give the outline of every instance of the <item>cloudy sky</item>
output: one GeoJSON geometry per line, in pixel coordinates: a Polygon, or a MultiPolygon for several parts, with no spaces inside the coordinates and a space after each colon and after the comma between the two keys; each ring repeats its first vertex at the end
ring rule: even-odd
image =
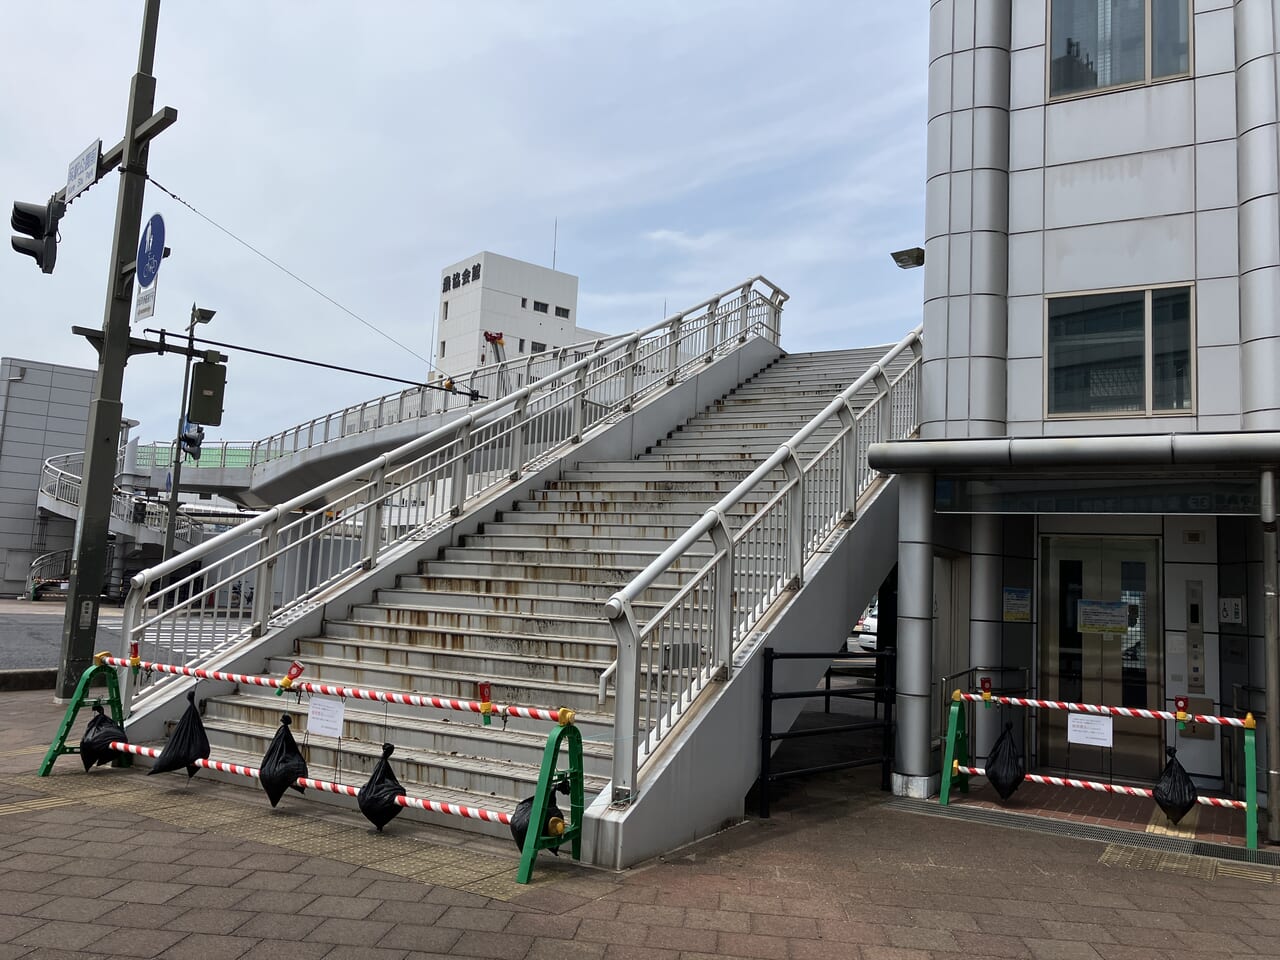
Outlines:
{"type": "MultiPolygon", "coordinates": [[[[172,254],[160,272],[155,318],[138,325],[183,330],[193,303],[218,310],[206,336],[415,380],[425,379],[441,267],[484,249],[550,266],[554,221],[559,218],[557,267],[580,277],[579,319],[585,327],[621,334],[759,273],[791,294],[783,319],[783,347],[794,352],[895,341],[919,320],[922,271],[900,272],[887,252],[921,243],[923,204],[927,18],[919,4],[732,0],[380,2],[166,2],[161,11],[156,60],[157,104],[177,107],[180,120],[152,144],[149,172],[158,183],[410,349],[383,338],[151,185],[143,214],[162,213],[172,254]]],[[[68,163],[98,136],[108,148],[122,136],[129,80],[137,65],[142,0],[0,4],[0,33],[8,39],[0,67],[0,200],[44,201],[65,182],[68,163]]],[[[97,355],[68,328],[102,325],[118,177],[113,173],[73,203],[62,223],[56,270],[50,277],[11,249],[0,254],[0,355],[94,367],[97,355]]],[[[224,424],[208,436],[247,441],[395,388],[393,384],[232,353],[224,424]]],[[[125,410],[146,440],[169,438],[177,412],[182,364],[171,356],[133,358],[125,377],[125,410]]]]}

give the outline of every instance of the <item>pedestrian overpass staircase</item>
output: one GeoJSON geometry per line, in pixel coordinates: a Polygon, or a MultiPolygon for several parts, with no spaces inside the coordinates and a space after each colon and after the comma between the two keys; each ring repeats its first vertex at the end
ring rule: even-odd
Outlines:
{"type": "MultiPolygon", "coordinates": [[[[600,864],[623,866],[711,831],[740,814],[758,762],[759,647],[837,650],[896,557],[896,490],[865,467],[869,444],[914,432],[920,376],[918,330],[893,347],[787,355],[776,346],[784,293],[759,277],[646,330],[625,337],[566,367],[134,578],[123,629],[144,660],[281,676],[296,659],[314,682],[472,700],[487,682],[492,702],[572,709],[582,734],[588,798],[585,856],[600,864]],[[201,558],[203,602],[166,577],[201,558]]],[[[362,784],[389,741],[397,774],[412,794],[483,809],[508,810],[535,789],[548,724],[512,716],[486,725],[475,715],[349,699],[341,741],[307,731],[306,704],[253,685],[207,682],[198,692],[215,758],[256,766],[287,707],[315,775],[362,784]]],[[[132,740],[161,739],[180,710],[189,679],[147,674],[125,681],[132,740]]],[[[792,681],[814,680],[823,667],[798,663],[792,681]]],[[[450,820],[457,828],[506,832],[480,820],[450,820]]]]}

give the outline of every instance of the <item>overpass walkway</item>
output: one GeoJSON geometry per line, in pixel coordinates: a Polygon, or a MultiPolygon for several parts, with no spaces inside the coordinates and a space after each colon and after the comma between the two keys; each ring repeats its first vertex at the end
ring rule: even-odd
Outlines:
{"type": "MultiPolygon", "coordinates": [[[[588,803],[583,856],[600,865],[624,866],[712,832],[738,816],[757,770],[760,648],[842,651],[849,629],[896,559],[898,488],[867,469],[868,445],[916,431],[920,383],[919,329],[894,346],[787,356],[777,344],[785,293],[758,276],[646,330],[638,331],[324,483],[134,578],[124,611],[124,644],[137,643],[143,661],[280,676],[295,659],[319,683],[574,711],[583,739],[588,803]],[[186,596],[196,575],[168,580],[198,559],[202,564],[199,598],[186,596]]],[[[387,741],[397,745],[393,766],[409,793],[475,808],[509,810],[532,789],[546,735],[546,721],[505,716],[501,725],[435,707],[348,701],[340,740],[308,730],[301,702],[292,721],[317,769],[340,767],[352,783],[367,777],[387,741]]],[[[287,702],[251,686],[206,680],[199,691],[217,758],[256,765],[287,702]]],[[[162,741],[192,681],[160,673],[132,678],[124,673],[132,742],[162,741]]],[[[797,687],[821,675],[826,663],[802,664],[785,682],[797,687]]],[[[778,704],[774,729],[785,728],[801,707],[793,700],[778,704]]],[[[485,821],[454,821],[457,830],[493,831],[485,821]]]]}

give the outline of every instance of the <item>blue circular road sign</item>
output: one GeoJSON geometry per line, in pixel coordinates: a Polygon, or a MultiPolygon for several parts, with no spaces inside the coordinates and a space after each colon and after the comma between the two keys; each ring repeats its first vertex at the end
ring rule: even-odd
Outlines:
{"type": "Polygon", "coordinates": [[[155,280],[163,257],[165,236],[164,221],[159,213],[153,215],[144,227],[139,243],[137,258],[136,276],[138,284],[143,287],[150,287],[155,280]]]}

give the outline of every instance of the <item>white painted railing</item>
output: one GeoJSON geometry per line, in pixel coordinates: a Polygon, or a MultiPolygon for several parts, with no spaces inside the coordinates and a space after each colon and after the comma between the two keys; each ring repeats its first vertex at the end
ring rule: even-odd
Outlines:
{"type": "MultiPolygon", "coordinates": [[[[376,565],[385,552],[448,523],[477,499],[552,458],[595,425],[630,410],[636,402],[660,392],[751,337],[765,337],[776,344],[785,292],[758,276],[647,329],[613,340],[586,356],[321,485],[135,577],[125,606],[123,628],[125,643],[136,642],[142,659],[199,667],[236,645],[306,612],[344,582],[376,565]]],[[[154,676],[132,691],[135,700],[148,698],[168,681],[154,676]]]]}
{"type": "MultiPolygon", "coordinates": [[[[40,489],[45,495],[78,511],[80,505],[83,467],[83,451],[48,458],[43,465],[40,489]]],[[[123,523],[140,525],[160,533],[166,531],[168,518],[167,505],[159,501],[146,499],[117,490],[113,492],[110,512],[111,517],[123,523]]],[[[189,543],[197,543],[204,536],[203,525],[179,513],[176,519],[175,532],[176,539],[189,543]]]]}
{"type": "Polygon", "coordinates": [[[869,444],[908,437],[917,430],[922,347],[918,326],[711,509],[604,606],[618,642],[618,659],[611,668],[616,686],[613,767],[613,802],[629,802],[635,796],[640,769],[712,680],[729,677],[736,649],[785,589],[802,584],[805,564],[842,521],[855,518],[858,498],[872,484],[876,474],[866,465],[869,444]],[[637,622],[634,605],[661,576],[679,564],[693,566],[690,549],[710,538],[713,555],[646,624],[637,622]],[[769,495],[764,507],[744,519],[734,508],[759,491],[769,495]],[[801,448],[811,449],[818,433],[834,426],[838,432],[812,456],[802,455],[801,448]],[[909,350],[913,358],[891,382],[888,372],[900,366],[899,358],[909,350]],[[873,390],[874,398],[858,411],[853,398],[873,390]]]}
{"type": "MultiPolygon", "coordinates": [[[[525,385],[544,379],[563,367],[596,352],[622,337],[606,337],[489,364],[450,379],[457,393],[442,389],[443,379],[437,376],[433,383],[396,392],[335,411],[255,441],[226,441],[205,443],[199,461],[186,461],[185,469],[243,469],[303,451],[337,439],[456,410],[466,410],[480,402],[471,398],[472,392],[489,399],[504,396],[525,385]]],[[[135,467],[140,470],[170,466],[173,458],[173,443],[140,444],[135,451],[135,467]]]]}

